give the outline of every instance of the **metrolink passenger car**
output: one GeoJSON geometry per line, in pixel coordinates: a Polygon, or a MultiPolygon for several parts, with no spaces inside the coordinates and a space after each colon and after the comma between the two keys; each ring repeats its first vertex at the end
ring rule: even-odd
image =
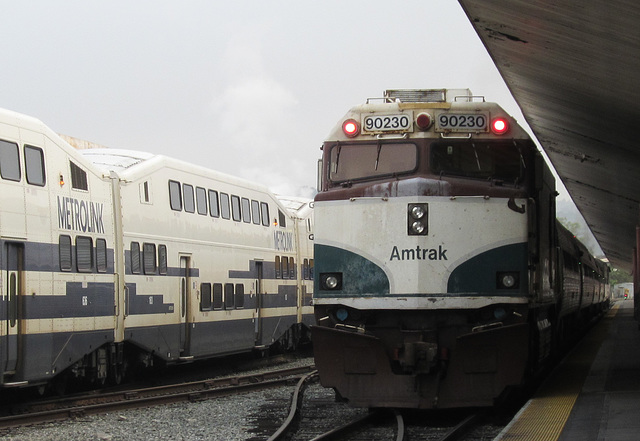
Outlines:
{"type": "Polygon", "coordinates": [[[182,362],[257,349],[264,350],[275,344],[285,347],[294,347],[313,320],[311,302],[313,265],[312,248],[312,209],[304,200],[281,200],[263,186],[171,158],[139,152],[106,149],[76,150],[37,119],[4,110],[0,111],[0,250],[1,276],[0,329],[0,387],[44,385],[50,381],[80,378],[100,383],[110,378],[117,382],[131,365],[182,362]]]}
{"type": "Polygon", "coordinates": [[[314,304],[317,326],[311,328],[315,357],[322,385],[333,388],[353,406],[429,408],[489,406],[512,386],[517,386],[545,366],[557,351],[608,305],[607,266],[590,256],[584,247],[555,220],[555,179],[529,136],[501,107],[465,90],[394,90],[351,109],[325,140],[319,170],[319,192],[315,198],[315,277],[314,304]]]}

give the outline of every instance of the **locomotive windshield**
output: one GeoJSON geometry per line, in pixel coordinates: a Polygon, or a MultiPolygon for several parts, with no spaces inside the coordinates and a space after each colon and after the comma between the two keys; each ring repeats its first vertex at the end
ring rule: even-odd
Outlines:
{"type": "Polygon", "coordinates": [[[430,165],[433,173],[441,175],[449,175],[480,179],[492,179],[515,183],[523,179],[525,171],[525,164],[520,147],[512,142],[478,141],[465,140],[461,141],[438,142],[431,145],[430,165]]]}
{"type": "Polygon", "coordinates": [[[416,145],[409,143],[361,143],[357,144],[337,144],[331,149],[330,179],[334,182],[341,182],[365,179],[387,175],[394,175],[414,171],[417,166],[418,155],[416,145]]]}

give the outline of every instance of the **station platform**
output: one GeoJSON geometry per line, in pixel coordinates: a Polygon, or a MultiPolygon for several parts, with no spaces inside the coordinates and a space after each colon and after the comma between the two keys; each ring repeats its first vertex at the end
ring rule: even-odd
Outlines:
{"type": "Polygon", "coordinates": [[[640,440],[640,333],[637,321],[633,318],[634,308],[633,300],[617,301],[607,315],[596,324],[543,383],[535,394],[494,441],[605,441],[640,440]]]}

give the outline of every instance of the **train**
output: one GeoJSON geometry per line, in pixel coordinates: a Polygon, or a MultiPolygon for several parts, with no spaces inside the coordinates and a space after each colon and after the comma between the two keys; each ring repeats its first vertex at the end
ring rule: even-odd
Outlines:
{"type": "Polygon", "coordinates": [[[313,287],[313,215],[311,199],[278,197],[265,186],[161,155],[119,149],[76,149],[36,118],[0,109],[0,292],[0,389],[34,386],[43,393],[50,385],[61,391],[69,383],[116,384],[132,369],[181,363],[244,352],[265,352],[276,346],[287,351],[305,338],[314,319],[311,302],[313,287]]]}
{"type": "Polygon", "coordinates": [[[311,330],[314,355],[322,386],[335,389],[337,397],[356,407],[386,407],[424,409],[493,406],[542,371],[594,320],[609,308],[608,264],[594,257],[556,218],[556,179],[529,135],[502,107],[464,89],[394,89],[350,109],[324,140],[318,171],[318,192],[314,199],[314,243],[315,275],[313,300],[316,323],[311,330]]]}

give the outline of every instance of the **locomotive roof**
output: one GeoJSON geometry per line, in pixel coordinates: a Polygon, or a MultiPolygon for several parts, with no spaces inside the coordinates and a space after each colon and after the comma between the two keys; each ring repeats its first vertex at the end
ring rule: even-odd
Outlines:
{"type": "Polygon", "coordinates": [[[286,196],[276,195],[280,201],[290,212],[294,214],[299,218],[303,218],[308,217],[313,208],[310,205],[312,199],[305,198],[299,197],[292,197],[286,196]]]}
{"type": "Polygon", "coordinates": [[[82,155],[105,174],[114,171],[122,178],[134,179],[141,175],[147,175],[151,171],[167,165],[200,176],[206,176],[221,181],[271,194],[293,215],[303,218],[308,216],[304,209],[312,210],[308,206],[310,199],[305,200],[301,198],[276,196],[266,186],[244,179],[206,168],[167,156],[132,150],[104,148],[93,148],[79,151],[82,155]]]}
{"type": "Polygon", "coordinates": [[[311,201],[301,198],[276,196],[264,185],[196,165],[176,159],[151,153],[125,149],[100,148],[76,149],[66,140],[72,137],[57,134],[37,118],[2,108],[0,108],[0,122],[20,127],[42,133],[54,140],[58,145],[69,153],[92,164],[94,169],[107,175],[114,170],[120,177],[134,178],[140,174],[147,174],[149,170],[156,169],[168,164],[196,175],[206,176],[233,184],[271,194],[284,208],[292,214],[302,218],[307,215],[306,210],[311,210],[307,203],[311,201]]]}
{"type": "Polygon", "coordinates": [[[93,149],[80,150],[81,154],[98,167],[106,171],[121,171],[129,168],[144,161],[152,158],[157,155],[149,153],[131,150],[102,148],[93,149]]]}
{"type": "Polygon", "coordinates": [[[163,155],[124,149],[100,148],[96,149],[79,150],[81,154],[90,161],[105,174],[114,171],[124,180],[136,180],[143,176],[147,176],[154,171],[166,167],[184,171],[195,176],[203,176],[243,187],[271,193],[266,186],[251,181],[174,158],[163,155]]]}

